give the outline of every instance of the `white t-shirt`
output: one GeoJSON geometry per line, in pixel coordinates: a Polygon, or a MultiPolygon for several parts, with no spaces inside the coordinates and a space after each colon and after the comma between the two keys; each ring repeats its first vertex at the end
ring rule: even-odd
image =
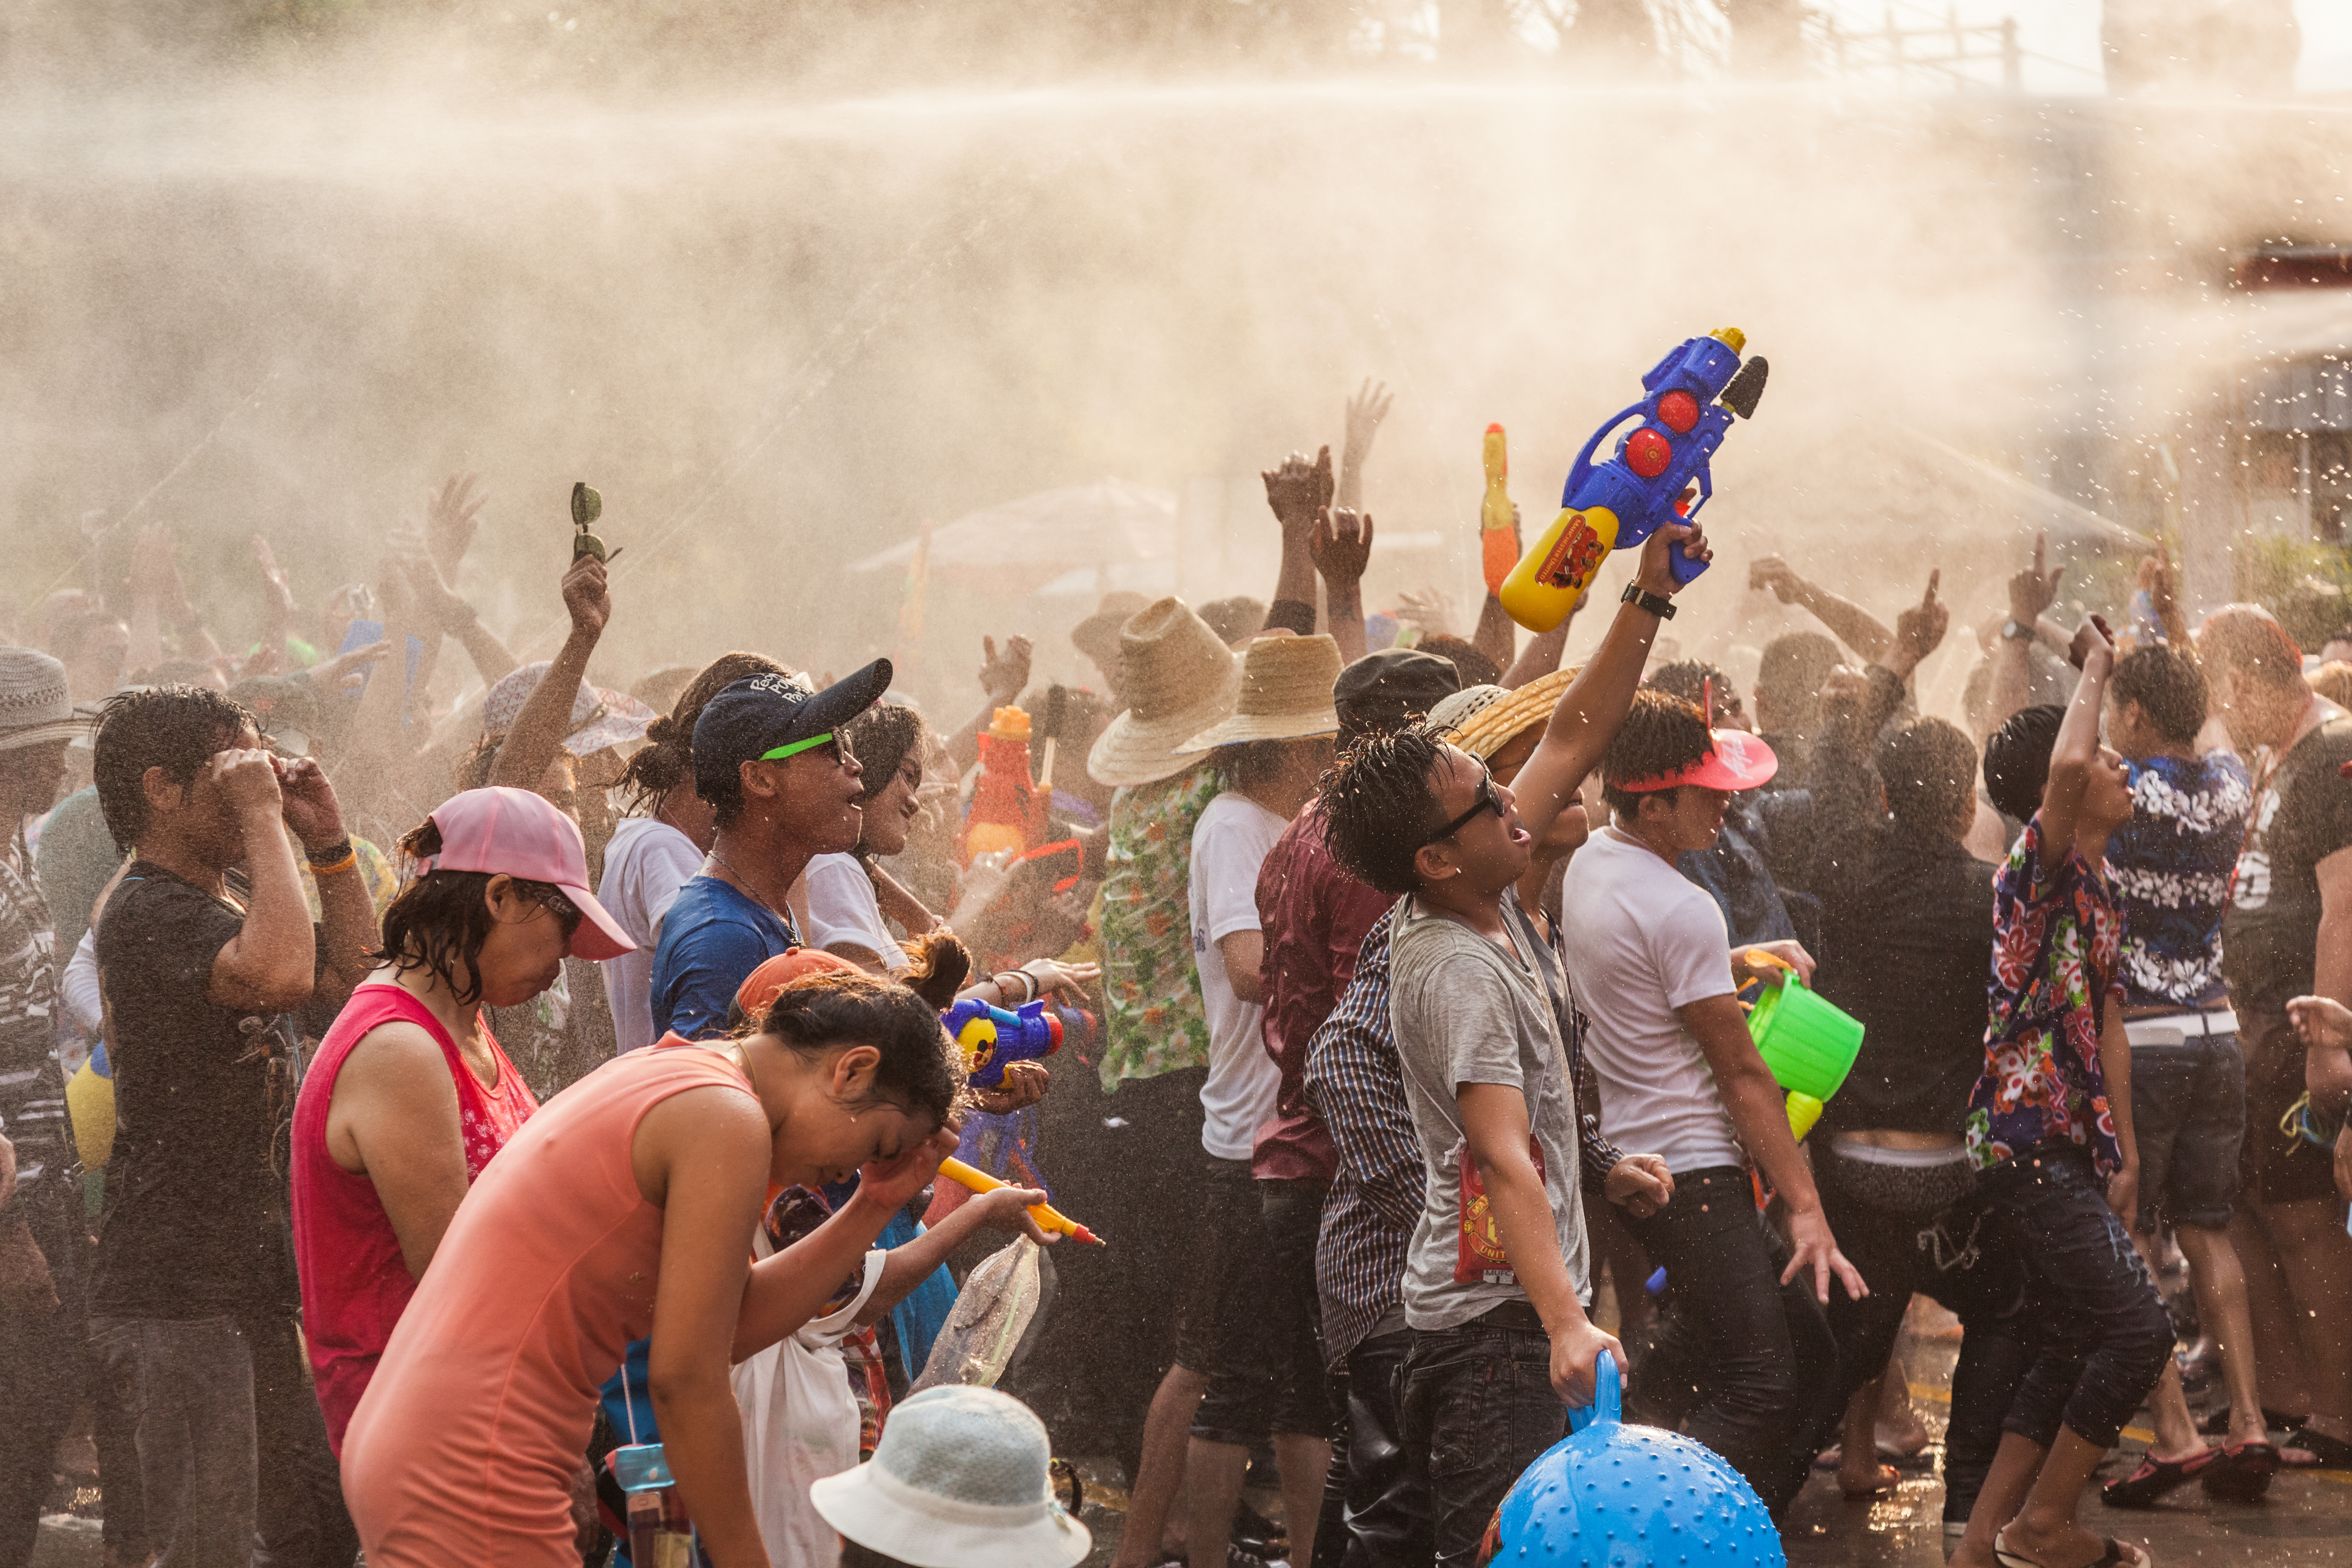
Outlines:
{"type": "Polygon", "coordinates": [[[1727,930],[1720,909],[1708,893],[1687,880],[1664,858],[1612,826],[1595,833],[1570,859],[1562,889],[1561,933],[1577,997],[1591,1024],[1584,1048],[1598,1076],[1604,1134],[1629,1152],[1657,1152],[1675,1173],[1743,1163],[1745,1158],[1699,1044],[1683,1026],[1675,1008],[1733,992],[1727,930]]]}
{"type": "Polygon", "coordinates": [[[651,1009],[651,977],[663,920],[684,884],[700,873],[706,857],[685,834],[667,823],[649,817],[630,817],[618,824],[607,848],[597,899],[637,943],[636,951],[600,962],[615,1029],[616,1049],[624,1052],[653,1044],[656,1037],[651,1009]]]}
{"type": "Polygon", "coordinates": [[[1255,892],[1261,866],[1289,823],[1237,791],[1227,790],[1203,810],[1192,836],[1188,894],[1192,938],[1210,1037],[1210,1070],[1201,1093],[1205,1114],[1202,1142],[1209,1153],[1223,1159],[1250,1160],[1259,1127],[1275,1110],[1281,1075],[1263,1044],[1263,1005],[1244,1003],[1234,994],[1217,941],[1232,933],[1261,930],[1255,892]]]}
{"type": "Polygon", "coordinates": [[[893,975],[906,970],[911,963],[883,919],[871,879],[853,854],[840,853],[817,856],[809,862],[805,873],[808,910],[808,943],[814,948],[829,950],[838,943],[858,947],[877,956],[893,975]]]}

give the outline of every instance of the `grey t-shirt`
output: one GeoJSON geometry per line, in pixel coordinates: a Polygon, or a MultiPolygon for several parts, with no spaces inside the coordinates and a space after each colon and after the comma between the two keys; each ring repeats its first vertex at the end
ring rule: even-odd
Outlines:
{"type": "Polygon", "coordinates": [[[1536,934],[1507,894],[1505,911],[1513,946],[1507,950],[1409,897],[1398,906],[1391,949],[1391,1020],[1410,1107],[1425,1164],[1424,1204],[1411,1242],[1401,1288],[1406,1320],[1414,1330],[1432,1331],[1458,1327],[1504,1301],[1527,1299],[1507,1264],[1486,1268],[1476,1255],[1477,1239],[1499,1245],[1481,1196],[1465,1210],[1461,1173],[1466,1144],[1456,1093],[1465,1083],[1507,1085],[1523,1091],[1563,1258],[1580,1300],[1590,1300],[1587,1242],[1583,1232],[1577,1121],[1567,1087],[1567,1061],[1552,998],[1535,954],[1536,934]]]}

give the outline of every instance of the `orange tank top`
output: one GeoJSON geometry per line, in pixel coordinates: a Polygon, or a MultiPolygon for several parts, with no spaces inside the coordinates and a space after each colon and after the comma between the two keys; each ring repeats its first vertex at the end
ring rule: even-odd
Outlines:
{"type": "Polygon", "coordinates": [[[630,1158],[637,1125],[649,1108],[677,1092],[717,1086],[751,1096],[747,1078],[722,1056],[673,1040],[663,1047],[624,1054],[549,1101],[490,1162],[469,1190],[390,1341],[347,1431],[342,1455],[343,1489],[372,1568],[476,1568],[484,1563],[577,1564],[569,1505],[572,1478],[585,1458],[599,1387],[619,1368],[627,1343],[649,1334],[660,1259],[664,1214],[640,1194],[630,1158]]]}

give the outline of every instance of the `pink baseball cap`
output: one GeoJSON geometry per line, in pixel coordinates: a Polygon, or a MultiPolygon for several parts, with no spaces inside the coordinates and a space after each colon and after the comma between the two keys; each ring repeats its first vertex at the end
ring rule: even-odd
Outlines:
{"type": "Polygon", "coordinates": [[[583,916],[570,943],[571,955],[591,960],[613,959],[638,946],[588,889],[583,840],[576,823],[542,796],[518,788],[493,786],[457,794],[430,815],[441,836],[441,850],[417,865],[417,875],[437,869],[496,873],[555,886],[583,916]]]}
{"type": "Polygon", "coordinates": [[[1777,771],[1777,757],[1764,741],[1745,731],[1719,729],[1711,731],[1713,744],[1708,751],[1686,765],[1658,777],[1619,784],[1615,787],[1630,793],[1657,792],[1687,784],[1737,793],[1758,787],[1770,780],[1777,771]]]}

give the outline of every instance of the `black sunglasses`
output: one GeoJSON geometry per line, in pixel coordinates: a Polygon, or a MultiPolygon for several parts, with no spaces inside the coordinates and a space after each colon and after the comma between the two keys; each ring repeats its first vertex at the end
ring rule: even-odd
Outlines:
{"type": "Polygon", "coordinates": [[[1430,834],[1422,842],[1422,847],[1453,836],[1485,812],[1491,810],[1499,821],[1504,816],[1504,805],[1495,793],[1491,770],[1482,773],[1474,805],[1466,811],[1430,834]]]}

